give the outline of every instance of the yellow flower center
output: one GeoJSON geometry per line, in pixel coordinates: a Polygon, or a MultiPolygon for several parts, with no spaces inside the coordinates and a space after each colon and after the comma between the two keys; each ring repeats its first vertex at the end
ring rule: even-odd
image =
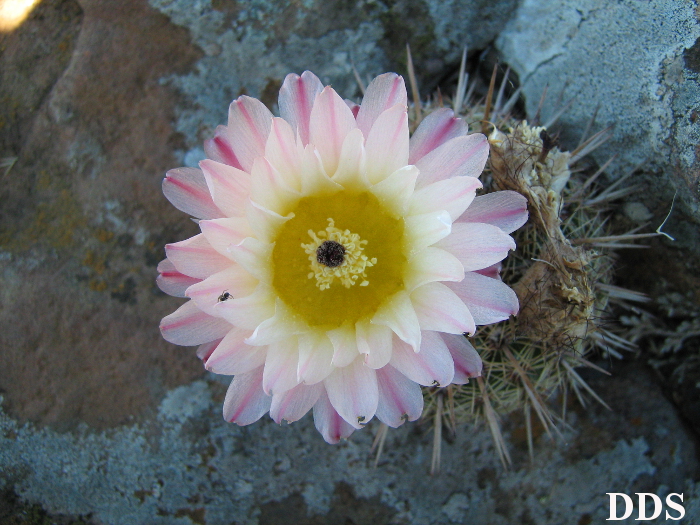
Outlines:
{"type": "Polygon", "coordinates": [[[404,220],[391,215],[372,193],[341,191],[337,193],[301,198],[293,212],[295,216],[284,224],[278,233],[272,255],[273,285],[278,295],[286,305],[310,325],[330,329],[372,317],[384,301],[403,288],[406,259],[403,248],[404,220]]]}
{"type": "Polygon", "coordinates": [[[300,244],[309,257],[311,271],[308,275],[309,280],[315,277],[316,284],[320,290],[328,290],[337,277],[345,288],[350,288],[362,277],[361,286],[368,286],[369,282],[366,278],[366,268],[373,266],[378,262],[376,258],[369,259],[363,252],[368,241],[362,240],[358,234],[352,233],[347,229],[343,231],[335,227],[334,220],[329,217],[327,229],[315,233],[312,229],[307,232],[313,240],[310,244],[300,244]]]}

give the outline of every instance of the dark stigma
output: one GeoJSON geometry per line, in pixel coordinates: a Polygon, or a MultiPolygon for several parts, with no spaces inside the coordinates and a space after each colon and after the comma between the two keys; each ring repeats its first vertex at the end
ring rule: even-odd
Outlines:
{"type": "Polygon", "coordinates": [[[329,267],[335,267],[339,266],[344,262],[345,248],[343,245],[335,241],[329,240],[325,240],[317,249],[316,254],[316,258],[319,263],[329,267]]]}

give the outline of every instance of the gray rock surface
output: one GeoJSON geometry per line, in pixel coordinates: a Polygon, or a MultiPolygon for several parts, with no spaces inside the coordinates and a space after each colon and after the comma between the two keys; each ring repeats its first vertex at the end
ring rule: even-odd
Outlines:
{"type": "Polygon", "coordinates": [[[700,82],[700,27],[697,3],[691,0],[666,1],[662,0],[612,2],[605,0],[565,0],[561,2],[542,2],[535,0],[522,0],[516,13],[495,42],[504,59],[519,75],[530,116],[535,115],[543,90],[548,87],[547,101],[542,109],[542,121],[546,122],[558,109],[555,102],[562,94],[564,103],[575,96],[575,101],[560,119],[564,144],[575,148],[587,123],[598,107],[597,130],[614,124],[613,138],[593,154],[600,165],[616,154],[610,172],[619,177],[637,165],[650,177],[652,193],[666,200],[666,210],[676,188],[685,207],[700,222],[700,159],[697,148],[700,141],[700,82]]]}

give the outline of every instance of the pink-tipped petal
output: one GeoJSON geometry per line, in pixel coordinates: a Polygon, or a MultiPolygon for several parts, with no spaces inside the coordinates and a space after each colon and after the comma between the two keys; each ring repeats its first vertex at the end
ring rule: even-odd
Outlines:
{"type": "Polygon", "coordinates": [[[298,384],[297,376],[296,372],[299,358],[298,345],[297,337],[289,337],[285,340],[270,344],[267,348],[267,354],[264,367],[263,380],[263,390],[270,395],[287,391],[298,384]]]}
{"type": "Polygon", "coordinates": [[[200,167],[204,175],[210,193],[216,205],[227,217],[242,217],[245,213],[245,206],[250,193],[251,181],[250,175],[243,171],[209,159],[206,159],[200,162],[200,167]]]}
{"type": "Polygon", "coordinates": [[[310,141],[319,152],[326,172],[331,178],[335,173],[339,163],[343,143],[348,133],[356,127],[355,119],[351,111],[345,103],[331,87],[326,87],[317,97],[311,112],[310,129],[310,141]]]}
{"type": "Polygon", "coordinates": [[[311,113],[314,102],[323,89],[322,82],[312,73],[306,70],[301,76],[294,74],[287,75],[280,90],[278,102],[281,117],[289,123],[292,129],[298,132],[304,145],[309,143],[309,136],[311,113]]]}
{"type": "Polygon", "coordinates": [[[216,374],[229,375],[236,375],[246,373],[259,367],[265,363],[266,353],[266,349],[258,347],[253,347],[245,344],[245,338],[250,335],[250,330],[245,330],[234,327],[223,339],[216,348],[205,363],[206,369],[216,374]]]}
{"type": "Polygon", "coordinates": [[[379,115],[368,134],[366,140],[365,146],[367,158],[367,178],[371,184],[376,184],[386,178],[397,170],[408,165],[409,140],[407,110],[405,105],[396,105],[379,115]]]}
{"type": "Polygon", "coordinates": [[[250,199],[261,206],[282,216],[286,216],[291,211],[291,207],[299,198],[299,193],[294,190],[287,180],[287,176],[271,165],[267,159],[260,157],[254,162],[251,175],[252,181],[250,195],[250,199]]]}
{"type": "Polygon", "coordinates": [[[366,137],[381,114],[387,110],[397,105],[407,106],[407,95],[404,80],[402,77],[394,73],[386,73],[377,77],[369,84],[367,88],[357,115],[357,120],[358,126],[366,137]]]}
{"type": "Polygon", "coordinates": [[[371,320],[372,323],[386,326],[392,330],[399,338],[418,351],[421,345],[421,332],[419,326],[418,320],[409,295],[406,291],[400,291],[383,304],[371,320]]]}
{"type": "Polygon", "coordinates": [[[420,169],[420,175],[417,181],[417,189],[429,184],[456,176],[467,176],[478,177],[483,170],[489,153],[489,144],[487,138],[479,133],[463,136],[451,139],[426,155],[415,164],[420,169]]]}
{"type": "Polygon", "coordinates": [[[303,334],[299,336],[299,361],[297,371],[298,380],[306,384],[315,384],[325,379],[333,370],[332,360],[334,352],[333,344],[327,336],[323,333],[319,334],[311,332],[307,334],[303,334]]]}
{"type": "Polygon", "coordinates": [[[467,272],[482,269],[504,259],[507,255],[509,250],[515,249],[515,243],[511,237],[496,226],[480,223],[465,223],[457,222],[452,225],[452,233],[447,237],[437,242],[436,246],[450,252],[458,258],[467,272]]]}
{"type": "Polygon", "coordinates": [[[256,99],[244,95],[232,102],[229,108],[228,139],[232,150],[244,171],[250,172],[255,159],[265,154],[265,147],[270,130],[273,116],[263,103],[256,99]]]}
{"type": "Polygon", "coordinates": [[[446,108],[441,108],[434,111],[424,118],[410,139],[410,149],[409,164],[414,164],[426,155],[449,140],[461,136],[466,135],[468,131],[468,127],[466,123],[463,119],[455,117],[453,110],[446,108]]]}
{"type": "Polygon", "coordinates": [[[360,109],[360,105],[348,99],[344,99],[344,100],[346,104],[354,115],[354,116],[356,120],[360,109]]]}
{"type": "Polygon", "coordinates": [[[169,295],[177,297],[185,297],[186,290],[191,286],[201,281],[200,279],[187,276],[179,272],[172,263],[167,258],[160,262],[157,268],[159,275],[156,280],[158,287],[164,292],[169,295]]]}
{"type": "Polygon", "coordinates": [[[424,386],[447,386],[452,382],[454,375],[454,366],[452,357],[445,343],[437,332],[427,331],[423,333],[421,348],[419,352],[415,352],[412,347],[395,338],[394,347],[390,364],[409,379],[424,386]]]}
{"type": "Polygon", "coordinates": [[[263,322],[273,316],[275,312],[275,302],[273,293],[270,287],[264,283],[260,283],[252,294],[243,297],[230,299],[218,303],[215,307],[218,315],[228,321],[233,325],[238,327],[247,329],[252,331],[263,322]]]}
{"type": "Polygon", "coordinates": [[[223,319],[213,317],[201,311],[191,300],[181,306],[176,311],[162,319],[160,326],[161,334],[166,341],[183,346],[195,346],[222,338],[231,329],[231,325],[223,319]]]}
{"type": "Polygon", "coordinates": [[[302,171],[301,158],[301,153],[303,150],[303,146],[297,144],[295,133],[289,123],[285,119],[274,117],[271,129],[266,146],[265,157],[275,169],[286,175],[286,181],[290,188],[296,191],[301,191],[301,175],[302,171]]]}
{"type": "Polygon", "coordinates": [[[448,212],[444,211],[437,211],[414,216],[405,217],[404,221],[406,226],[405,243],[405,248],[409,256],[409,258],[428,247],[449,236],[452,229],[452,221],[448,212]]]}
{"type": "Polygon", "coordinates": [[[228,128],[220,125],[216,129],[214,137],[204,141],[204,150],[207,157],[213,160],[233,167],[239,169],[243,169],[233,150],[228,137],[228,128]]]}
{"type": "Polygon", "coordinates": [[[193,168],[176,168],[168,171],[162,183],[162,190],[166,198],[178,209],[196,218],[203,219],[209,219],[223,216],[222,212],[216,205],[211,196],[204,176],[201,170],[193,168]]]}
{"type": "Polygon", "coordinates": [[[387,366],[376,371],[377,376],[379,399],[376,415],[382,422],[393,428],[401,426],[406,420],[415,421],[421,416],[423,409],[423,397],[420,386],[406,377],[392,366],[387,366]]]}
{"type": "Polygon", "coordinates": [[[371,368],[376,369],[381,368],[387,364],[391,358],[393,334],[392,330],[386,326],[372,323],[365,321],[361,321],[355,324],[356,330],[357,347],[360,353],[364,355],[364,363],[371,368]]]}
{"type": "Polygon", "coordinates": [[[348,133],[342,147],[339,165],[333,177],[333,181],[343,186],[346,190],[364,191],[370,186],[366,176],[366,153],[364,147],[364,138],[360,129],[353,129],[348,133]]]}
{"type": "Polygon", "coordinates": [[[498,262],[488,267],[483,269],[477,270],[474,272],[494,279],[502,280],[500,273],[502,269],[502,263],[498,262]]]}
{"type": "Polygon", "coordinates": [[[229,250],[232,245],[238,244],[244,239],[253,235],[253,231],[249,226],[248,221],[242,217],[227,217],[224,218],[202,221],[199,224],[203,234],[211,246],[219,253],[230,259],[233,259],[229,250]]]}
{"type": "Polygon", "coordinates": [[[482,187],[481,181],[473,177],[455,177],[450,179],[439,181],[424,187],[414,192],[410,201],[409,210],[409,215],[416,215],[443,210],[447,211],[453,222],[467,210],[475,199],[476,190],[482,187]]]}
{"type": "Polygon", "coordinates": [[[443,284],[436,282],[423,285],[411,292],[411,300],[420,324],[421,330],[427,330],[458,334],[469,333],[473,335],[476,329],[475,321],[466,305],[452,290],[443,284]]]}
{"type": "Polygon", "coordinates": [[[404,166],[383,180],[373,186],[370,190],[384,206],[388,211],[396,216],[401,216],[405,215],[410,200],[414,192],[415,182],[418,175],[418,169],[414,166],[404,166]]]}
{"type": "Polygon", "coordinates": [[[498,227],[506,233],[510,233],[516,230],[526,223],[528,218],[527,203],[527,198],[517,192],[508,190],[495,192],[476,197],[464,214],[459,218],[459,222],[487,223],[498,227]]]}
{"type": "Polygon", "coordinates": [[[271,271],[268,264],[260,264],[261,261],[269,261],[272,253],[273,245],[267,243],[253,237],[247,237],[237,244],[229,247],[230,256],[253,276],[260,281],[269,283],[271,280],[271,271]]]}
{"type": "Polygon", "coordinates": [[[233,264],[228,268],[215,274],[187,288],[186,296],[192,299],[201,310],[210,315],[220,316],[217,306],[221,302],[247,296],[253,293],[258,283],[251,275],[238,265],[233,264]]]}
{"type": "Polygon", "coordinates": [[[468,340],[463,335],[441,334],[443,340],[447,346],[454,362],[455,374],[452,383],[460,385],[467,384],[470,378],[481,376],[483,365],[481,358],[468,340]]]}
{"type": "Polygon", "coordinates": [[[270,415],[275,422],[280,424],[284,421],[291,423],[297,421],[302,417],[315,405],[324,389],[321,383],[309,386],[307,385],[298,385],[288,391],[280,393],[275,393],[272,397],[272,402],[270,410],[270,415]]]}
{"type": "Polygon", "coordinates": [[[204,279],[215,273],[219,272],[231,265],[230,259],[218,253],[209,243],[203,234],[199,234],[186,240],[166,245],[165,248],[167,257],[173,264],[178,271],[188,276],[200,279],[204,279]]]}
{"type": "Polygon", "coordinates": [[[519,304],[517,296],[513,290],[501,281],[496,279],[473,272],[467,272],[464,279],[460,282],[452,282],[447,284],[467,306],[472,314],[477,325],[487,325],[507,319],[518,312],[519,304]]]}
{"type": "Polygon", "coordinates": [[[352,426],[359,429],[370,421],[376,412],[378,400],[378,388],[375,370],[365,366],[360,357],[346,367],[338,368],[323,382],[330,401],[337,412],[352,426]]]}
{"type": "Polygon", "coordinates": [[[223,407],[223,416],[225,420],[243,426],[254,423],[269,411],[272,398],[264,393],[262,386],[263,366],[253,371],[235,376],[227,391],[223,407]]]}
{"type": "Polygon", "coordinates": [[[197,348],[196,354],[198,358],[200,358],[205,366],[208,360],[211,356],[218,346],[222,339],[218,339],[201,345],[197,348]]]}
{"type": "Polygon", "coordinates": [[[330,444],[336,444],[342,439],[346,439],[354,432],[354,428],[343,419],[333,407],[324,389],[313,408],[313,415],[315,426],[326,442],[330,444]]]}
{"type": "Polygon", "coordinates": [[[405,280],[405,288],[409,292],[426,283],[438,281],[461,281],[465,274],[463,265],[455,256],[444,250],[434,247],[429,247],[417,254],[409,261],[409,268],[405,280]]]}
{"type": "Polygon", "coordinates": [[[325,332],[333,345],[334,351],[332,361],[333,367],[343,367],[347,366],[355,360],[359,354],[354,326],[342,326],[336,329],[325,332]]]}

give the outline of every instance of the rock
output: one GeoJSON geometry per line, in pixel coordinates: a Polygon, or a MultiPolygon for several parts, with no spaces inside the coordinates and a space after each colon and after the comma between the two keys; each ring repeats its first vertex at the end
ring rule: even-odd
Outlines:
{"type": "Polygon", "coordinates": [[[567,0],[555,3],[522,0],[516,14],[496,40],[503,58],[519,75],[529,117],[534,116],[544,89],[548,88],[546,101],[542,109],[542,122],[547,122],[559,108],[555,102],[563,93],[562,104],[574,97],[574,102],[560,118],[563,143],[571,149],[577,145],[582,132],[598,107],[596,131],[614,125],[611,139],[592,155],[600,165],[614,154],[618,155],[609,170],[617,178],[636,166],[644,173],[654,195],[663,199],[663,218],[676,188],[685,210],[700,223],[700,130],[698,102],[700,98],[700,27],[696,3],[689,0],[670,2],[665,0],[609,2],[605,0],[567,0]]]}

